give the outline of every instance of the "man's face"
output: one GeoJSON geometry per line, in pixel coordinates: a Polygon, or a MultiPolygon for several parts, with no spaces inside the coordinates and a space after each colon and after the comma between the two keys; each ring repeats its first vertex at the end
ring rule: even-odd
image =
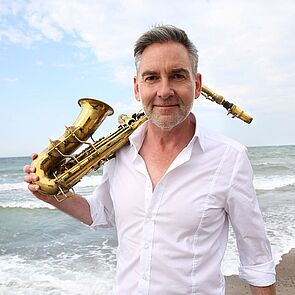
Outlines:
{"type": "Polygon", "coordinates": [[[138,71],[137,75],[134,79],[134,88],[136,99],[142,102],[143,108],[150,121],[163,130],[170,130],[185,120],[190,112],[192,107],[194,98],[200,96],[201,84],[201,75],[193,73],[193,67],[187,50],[182,44],[175,42],[166,42],[164,43],[156,43],[149,46],[143,52],[138,65],[138,71]]]}

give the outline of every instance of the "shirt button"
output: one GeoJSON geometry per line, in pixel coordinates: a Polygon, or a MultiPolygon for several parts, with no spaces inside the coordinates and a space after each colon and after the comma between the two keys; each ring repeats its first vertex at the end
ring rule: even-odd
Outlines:
{"type": "Polygon", "coordinates": [[[144,245],[144,249],[148,249],[149,247],[149,243],[145,243],[144,245]]]}
{"type": "Polygon", "coordinates": [[[146,216],[147,219],[152,219],[153,217],[153,213],[152,212],[148,212],[146,216]]]}
{"type": "Polygon", "coordinates": [[[142,277],[143,280],[148,280],[148,275],[147,274],[143,274],[142,277]]]}

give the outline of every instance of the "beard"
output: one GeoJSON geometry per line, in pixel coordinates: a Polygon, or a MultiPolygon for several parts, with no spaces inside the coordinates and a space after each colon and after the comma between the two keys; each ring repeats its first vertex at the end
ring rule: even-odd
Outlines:
{"type": "Polygon", "coordinates": [[[172,97],[165,100],[161,100],[158,104],[155,99],[148,105],[143,105],[144,111],[150,122],[152,123],[164,131],[169,131],[181,123],[187,118],[191,111],[193,104],[193,99],[189,105],[184,104],[180,98],[176,97],[172,97]],[[170,108],[172,109],[162,110],[158,109],[157,105],[162,106],[174,106],[170,108]]]}

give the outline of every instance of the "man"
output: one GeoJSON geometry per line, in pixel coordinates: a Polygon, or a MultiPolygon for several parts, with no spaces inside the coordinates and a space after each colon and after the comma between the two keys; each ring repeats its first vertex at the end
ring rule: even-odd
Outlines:
{"type": "MultiPolygon", "coordinates": [[[[229,219],[235,231],[241,260],[240,277],[251,285],[252,294],[275,294],[275,273],[270,247],[264,231],[262,219],[252,182],[252,172],[245,147],[234,141],[211,132],[200,127],[191,111],[194,99],[200,95],[201,87],[201,76],[197,71],[198,56],[196,48],[183,31],[173,26],[157,26],[141,36],[136,43],[134,52],[137,72],[134,82],[134,90],[136,99],[141,102],[149,120],[130,136],[130,144],[118,151],[115,158],[105,164],[102,180],[92,196],[85,199],[77,195],[69,194],[69,198],[59,204],[54,198],[40,195],[37,191],[39,186],[29,184],[29,189],[39,198],[93,227],[116,226],[118,235],[117,270],[115,294],[157,294],[166,295],[201,294],[224,294],[224,280],[220,268],[227,241],[229,219]]],[[[23,169],[29,174],[24,178],[29,183],[36,180],[33,168],[27,166],[23,169]]]]}

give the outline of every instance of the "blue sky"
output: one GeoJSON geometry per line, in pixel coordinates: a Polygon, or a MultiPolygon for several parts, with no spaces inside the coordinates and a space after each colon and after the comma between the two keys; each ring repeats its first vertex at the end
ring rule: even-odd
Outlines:
{"type": "Polygon", "coordinates": [[[117,116],[121,113],[133,113],[141,108],[134,98],[132,85],[134,70],[132,50],[134,42],[139,35],[155,24],[173,24],[184,29],[199,49],[200,62],[199,69],[203,76],[203,83],[244,109],[255,118],[251,125],[227,117],[223,108],[202,98],[195,102],[194,110],[201,125],[214,129],[243,143],[248,146],[295,144],[295,103],[293,98],[295,91],[295,37],[295,2],[291,0],[280,1],[194,0],[175,1],[137,0],[112,1],[108,0],[71,0],[33,0],[29,1],[0,0],[0,89],[1,111],[0,122],[2,129],[0,157],[29,155],[33,152],[38,152],[47,146],[48,138],[56,139],[62,135],[65,125],[70,125],[75,119],[80,111],[77,101],[79,97],[94,97],[107,102],[114,108],[115,114],[106,120],[96,134],[96,138],[111,132],[117,127],[117,116]]]}

